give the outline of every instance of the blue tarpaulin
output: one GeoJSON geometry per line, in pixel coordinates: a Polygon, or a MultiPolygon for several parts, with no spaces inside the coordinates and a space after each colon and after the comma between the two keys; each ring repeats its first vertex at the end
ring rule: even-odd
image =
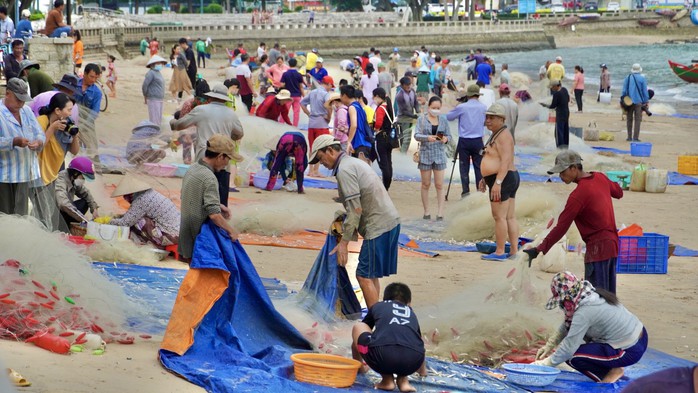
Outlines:
{"type": "Polygon", "coordinates": [[[328,321],[332,321],[336,319],[335,306],[339,299],[343,315],[352,318],[361,316],[361,305],[357,298],[345,267],[338,266],[335,254],[329,255],[336,245],[336,237],[327,233],[326,240],[315,261],[297,298],[298,302],[309,312],[319,316],[328,321]]]}
{"type": "Polygon", "coordinates": [[[686,175],[681,174],[677,172],[668,172],[668,185],[698,185],[698,178],[686,175]]]}
{"type": "Polygon", "coordinates": [[[598,146],[592,146],[593,149],[597,151],[610,152],[618,154],[630,154],[631,152],[630,150],[626,150],[622,149],[608,147],[598,146]]]}
{"type": "MultiPolygon", "coordinates": [[[[239,311],[244,308],[248,313],[260,306],[268,312],[269,302],[261,302],[261,284],[244,250],[237,244],[231,247],[238,259],[235,263],[241,271],[230,277],[231,283],[238,276],[239,291],[229,289],[219,302],[223,307],[214,307],[201,324],[205,328],[197,330],[194,345],[181,357],[171,354],[163,361],[169,363],[168,369],[205,388],[211,392],[308,392],[374,392],[372,384],[380,378],[376,374],[360,375],[352,388],[339,390],[295,382],[291,373],[290,353],[299,350],[283,339],[278,339],[278,334],[256,324],[254,320],[242,324],[240,317],[215,319],[224,308],[239,311]],[[247,349],[257,350],[266,344],[267,349],[251,356],[238,350],[239,346],[246,347],[251,336],[259,343],[247,349]],[[230,296],[248,304],[232,305],[230,296]],[[215,332],[210,329],[216,326],[220,329],[215,332]],[[238,336],[238,341],[229,341],[238,336]]],[[[581,374],[563,371],[555,383],[543,388],[529,387],[525,390],[496,380],[479,372],[477,367],[441,361],[432,358],[428,359],[429,376],[423,380],[411,381],[420,392],[493,392],[497,391],[518,392],[548,390],[562,392],[598,392],[619,393],[628,381],[666,368],[692,366],[693,362],[675,357],[649,348],[639,363],[626,369],[626,377],[615,384],[600,384],[591,382],[581,374]]],[[[114,281],[122,285],[129,296],[146,301],[151,295],[158,315],[168,316],[172,308],[172,303],[157,301],[170,295],[157,296],[157,293],[171,294],[177,291],[183,278],[183,270],[118,264],[100,264],[94,266],[102,270],[114,281]],[[144,291],[145,287],[151,287],[154,291],[144,291]]],[[[277,280],[263,280],[273,293],[281,293],[277,280]]],[[[294,328],[286,333],[298,337],[294,328]]]]}
{"type": "Polygon", "coordinates": [[[685,257],[698,257],[698,250],[694,250],[678,245],[676,245],[676,247],[673,253],[674,256],[685,257]]]}
{"type": "Polygon", "coordinates": [[[194,300],[198,301],[207,296],[191,299],[192,288],[207,291],[215,286],[215,281],[208,279],[212,271],[219,271],[218,277],[228,277],[228,285],[222,293],[205,293],[214,302],[200,321],[170,321],[159,355],[161,363],[170,371],[211,392],[271,391],[298,392],[308,391],[308,387],[290,380],[291,371],[290,352],[311,349],[310,345],[293,326],[278,313],[272,304],[252,263],[239,242],[232,242],[224,231],[207,220],[197,238],[190,268],[180,289],[173,311],[174,319],[179,306],[184,312],[183,320],[190,308],[195,310],[202,304],[190,304],[194,300]],[[183,341],[188,329],[194,329],[193,343],[184,345],[187,351],[180,355],[169,350],[173,347],[168,342],[183,341]],[[184,286],[190,276],[196,281],[190,286],[184,286]]]}

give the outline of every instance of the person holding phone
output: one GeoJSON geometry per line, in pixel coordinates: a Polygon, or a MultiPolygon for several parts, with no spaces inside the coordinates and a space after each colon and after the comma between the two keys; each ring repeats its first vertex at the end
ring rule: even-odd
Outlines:
{"type": "Polygon", "coordinates": [[[427,113],[419,117],[414,137],[420,143],[418,168],[421,176],[421,195],[424,211],[423,219],[430,221],[431,217],[428,200],[429,191],[431,184],[432,172],[437,196],[437,210],[436,221],[442,221],[445,200],[443,191],[444,173],[448,160],[445,147],[451,137],[449,123],[445,116],[441,114],[442,101],[438,96],[434,96],[429,100],[427,113]]]}

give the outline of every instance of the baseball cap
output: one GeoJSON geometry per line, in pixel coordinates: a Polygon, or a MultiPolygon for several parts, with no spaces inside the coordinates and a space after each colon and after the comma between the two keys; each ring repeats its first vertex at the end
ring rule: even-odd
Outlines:
{"type": "Polygon", "coordinates": [[[480,96],[480,88],[478,85],[474,84],[469,86],[468,87],[466,91],[466,96],[469,97],[476,96],[480,96]]]}
{"type": "Polygon", "coordinates": [[[316,63],[323,63],[324,61],[325,60],[321,57],[319,57],[316,59],[316,63]]]}
{"type": "Polygon", "coordinates": [[[7,83],[6,89],[11,92],[21,101],[28,102],[32,101],[32,99],[28,93],[28,87],[27,83],[23,80],[18,78],[11,78],[7,83]]]}
{"type": "Polygon", "coordinates": [[[312,150],[310,154],[310,158],[309,163],[313,165],[318,163],[319,159],[316,156],[318,151],[332,145],[339,145],[340,141],[336,140],[332,135],[325,134],[318,137],[314,141],[312,150]]]}
{"type": "Polygon", "coordinates": [[[508,93],[510,92],[510,88],[509,88],[508,84],[504,83],[501,83],[498,89],[500,93],[508,93]]]}
{"type": "Polygon", "coordinates": [[[327,75],[322,78],[321,83],[326,84],[332,87],[333,88],[335,87],[333,78],[331,76],[327,75]]]}
{"type": "Polygon", "coordinates": [[[393,52],[399,52],[399,48],[395,47],[393,50],[393,52]]]}
{"type": "Polygon", "coordinates": [[[226,155],[229,157],[237,156],[234,151],[234,145],[233,141],[229,136],[220,134],[216,134],[211,136],[207,142],[207,147],[206,149],[212,152],[226,155]]]}
{"type": "Polygon", "coordinates": [[[573,165],[579,164],[583,161],[581,157],[577,152],[570,150],[564,150],[557,155],[555,161],[555,166],[546,172],[549,174],[553,174],[562,172],[568,168],[573,165]]]}
{"type": "Polygon", "coordinates": [[[318,53],[318,49],[314,48],[311,50],[311,52],[316,54],[318,53]]]}
{"type": "Polygon", "coordinates": [[[563,60],[561,56],[557,56],[555,60],[558,61],[562,61],[563,60]]]}
{"type": "Polygon", "coordinates": [[[604,62],[603,64],[600,64],[600,68],[607,68],[607,66],[604,62]]]}

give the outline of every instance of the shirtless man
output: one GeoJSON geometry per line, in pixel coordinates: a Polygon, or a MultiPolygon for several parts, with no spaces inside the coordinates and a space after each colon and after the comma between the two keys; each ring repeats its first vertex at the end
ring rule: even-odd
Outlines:
{"type": "Polygon", "coordinates": [[[510,256],[505,251],[505,242],[507,235],[510,243],[510,254],[514,256],[517,252],[519,229],[515,214],[515,198],[520,182],[519,174],[514,165],[514,141],[511,133],[506,131],[505,119],[506,115],[506,110],[501,104],[495,103],[487,109],[485,125],[492,133],[483,150],[483,156],[480,169],[483,177],[478,186],[479,191],[484,192],[489,187],[492,214],[495,222],[495,235],[497,247],[494,253],[482,256],[481,259],[486,260],[501,261],[506,259],[510,256]]]}

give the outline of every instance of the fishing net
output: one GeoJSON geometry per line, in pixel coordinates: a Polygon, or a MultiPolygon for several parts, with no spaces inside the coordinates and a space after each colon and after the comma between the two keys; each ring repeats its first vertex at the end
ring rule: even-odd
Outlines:
{"type": "Polygon", "coordinates": [[[532,276],[525,254],[514,261],[514,266],[502,280],[497,283],[489,282],[474,286],[444,302],[417,310],[419,316],[428,355],[453,361],[495,367],[505,362],[524,362],[529,363],[534,360],[537,349],[544,344],[549,328],[559,323],[559,316],[554,313],[546,313],[541,306],[549,296],[549,288],[544,282],[532,276]]]}
{"type": "MultiPolygon", "coordinates": [[[[135,341],[135,336],[131,331],[137,328],[129,327],[134,320],[147,321],[147,310],[126,296],[120,287],[93,269],[88,259],[75,247],[69,246],[63,235],[49,232],[34,218],[0,215],[0,337],[31,342],[43,348],[59,353],[68,353],[72,344],[85,344],[104,341],[130,344],[135,341]]],[[[137,329],[148,329],[145,321],[137,329]]]]}

